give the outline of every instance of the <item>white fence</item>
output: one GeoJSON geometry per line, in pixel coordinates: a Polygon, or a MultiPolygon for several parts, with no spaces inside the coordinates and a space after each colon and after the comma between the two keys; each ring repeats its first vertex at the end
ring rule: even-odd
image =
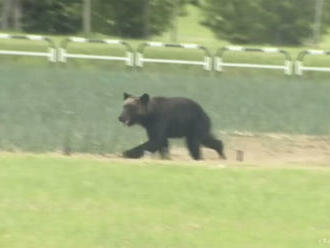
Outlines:
{"type": "Polygon", "coordinates": [[[137,50],[136,55],[135,65],[139,67],[143,67],[144,63],[160,63],[175,64],[198,65],[202,65],[204,69],[210,71],[212,68],[212,61],[211,56],[207,48],[203,46],[196,44],[168,44],[160,42],[148,42],[141,44],[137,50]],[[156,47],[173,48],[194,49],[198,49],[203,51],[204,53],[204,61],[188,60],[167,59],[159,58],[145,58],[144,55],[144,51],[146,47],[156,47]]]}
{"type": "Polygon", "coordinates": [[[44,36],[34,35],[17,35],[3,34],[4,33],[0,34],[0,39],[17,39],[35,41],[44,41],[48,44],[47,45],[48,52],[31,51],[15,50],[0,50],[0,55],[24,56],[46,57],[51,62],[56,62],[56,50],[54,42],[49,38],[44,36]]]}
{"type": "Polygon", "coordinates": [[[297,75],[302,75],[303,73],[303,71],[313,71],[330,72],[330,67],[323,67],[305,66],[303,65],[303,61],[306,55],[330,55],[330,51],[318,50],[305,50],[299,53],[295,63],[295,71],[297,75]]]}
{"type": "Polygon", "coordinates": [[[13,39],[35,41],[45,41],[48,51],[44,52],[29,50],[14,50],[8,49],[0,50],[0,55],[47,57],[50,62],[59,62],[66,63],[68,59],[81,59],[102,60],[123,61],[129,66],[143,67],[144,63],[157,63],[176,64],[195,65],[202,66],[205,70],[210,71],[213,69],[216,71],[223,71],[224,67],[232,67],[249,68],[266,69],[283,70],[286,75],[291,75],[293,70],[293,64],[295,69],[294,71],[296,75],[302,75],[304,71],[311,71],[330,72],[330,67],[304,66],[304,59],[306,55],[330,55],[330,51],[318,50],[305,50],[300,52],[297,57],[294,64],[290,55],[287,51],[277,48],[253,48],[237,46],[227,46],[219,49],[213,57],[206,47],[196,44],[170,44],[159,42],[146,42],[139,45],[135,52],[130,44],[122,40],[100,39],[88,39],[80,37],[72,37],[64,39],[60,42],[60,46],[57,50],[54,41],[47,37],[38,35],[20,35],[0,34],[0,39],[13,39]],[[284,55],[284,63],[280,65],[268,64],[261,64],[224,62],[224,54],[228,52],[256,52],[267,53],[278,53],[284,55]],[[170,48],[176,48],[202,50],[204,54],[203,60],[188,60],[176,59],[154,58],[149,58],[144,56],[144,52],[147,47],[170,48]],[[108,45],[122,46],[125,50],[125,56],[117,56],[105,55],[89,54],[71,53],[66,50],[70,42],[75,43],[96,43],[108,45]]]}
{"type": "Polygon", "coordinates": [[[249,48],[238,46],[225,46],[227,47],[220,48],[217,52],[214,61],[215,65],[215,70],[218,71],[223,71],[224,66],[225,67],[234,67],[249,68],[268,69],[272,69],[283,70],[285,74],[290,75],[292,74],[292,61],[291,57],[288,52],[277,48],[249,48]],[[285,56],[285,60],[284,65],[277,65],[261,64],[239,63],[232,63],[224,62],[223,59],[224,53],[229,51],[234,52],[252,52],[275,53],[280,53],[284,55],[285,56]]]}
{"type": "Polygon", "coordinates": [[[133,50],[129,44],[127,42],[119,40],[115,40],[105,39],[101,40],[93,39],[88,39],[80,37],[71,37],[62,41],[58,50],[58,61],[63,63],[67,62],[68,57],[69,58],[84,59],[99,60],[103,60],[122,61],[126,62],[126,65],[130,66],[134,66],[134,55],[133,50]],[[96,43],[110,45],[120,45],[124,46],[126,52],[126,56],[118,56],[102,55],[98,55],[71,53],[67,52],[67,47],[69,42],[78,43],[96,43]]]}

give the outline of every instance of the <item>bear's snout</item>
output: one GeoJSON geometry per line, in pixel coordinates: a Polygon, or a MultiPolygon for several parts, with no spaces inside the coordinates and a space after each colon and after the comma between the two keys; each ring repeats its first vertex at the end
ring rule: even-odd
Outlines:
{"type": "Polygon", "coordinates": [[[124,124],[128,126],[130,125],[130,123],[129,119],[126,118],[122,115],[118,117],[118,120],[124,124]]]}

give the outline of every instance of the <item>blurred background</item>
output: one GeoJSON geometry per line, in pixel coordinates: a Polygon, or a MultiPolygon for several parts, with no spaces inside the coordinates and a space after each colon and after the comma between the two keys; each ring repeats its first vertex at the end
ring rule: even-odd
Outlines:
{"type": "Polygon", "coordinates": [[[5,30],[49,34],[82,34],[91,36],[99,34],[129,38],[149,38],[169,32],[171,41],[177,41],[187,30],[195,32],[194,36],[203,36],[209,31],[217,38],[235,43],[254,44],[274,44],[297,45],[313,43],[317,44],[326,32],[330,23],[330,3],[326,0],[288,0],[282,1],[260,0],[243,1],[233,0],[102,0],[1,0],[1,28],[5,30]],[[180,27],[180,18],[190,16],[190,26],[180,27]],[[197,33],[205,28],[205,33],[197,33]]]}
{"type": "MultiPolygon", "coordinates": [[[[68,58],[66,63],[50,63],[44,58],[29,56],[13,56],[3,53],[0,57],[0,77],[1,81],[0,100],[0,149],[8,151],[24,151],[43,152],[54,151],[100,153],[118,152],[145,140],[144,131],[137,128],[124,129],[117,120],[121,107],[123,91],[138,95],[146,92],[152,95],[185,96],[198,100],[211,116],[216,134],[229,141],[232,132],[269,133],[283,133],[293,135],[317,135],[322,136],[330,134],[330,117],[327,113],[330,105],[328,72],[304,72],[303,76],[284,75],[283,70],[267,70],[248,68],[226,68],[223,72],[207,71],[201,66],[189,65],[146,63],[143,68],[129,67],[121,61],[68,58]]],[[[136,51],[145,41],[156,41],[166,43],[195,43],[208,49],[211,60],[220,48],[230,45],[258,48],[276,47],[290,54],[292,68],[299,53],[309,49],[330,50],[330,0],[251,0],[247,1],[235,0],[44,0],[0,0],[0,21],[2,33],[24,37],[32,34],[45,36],[52,40],[56,48],[61,47],[65,39],[75,36],[101,40],[107,39],[124,40],[136,51]]],[[[284,63],[284,54],[235,51],[229,52],[223,57],[227,62],[276,65],[284,63]]],[[[68,52],[87,55],[99,55],[126,56],[125,47],[114,44],[71,42],[68,47],[68,52]]],[[[204,60],[203,50],[166,47],[147,47],[143,55],[153,58],[192,60],[204,60]]],[[[38,51],[43,52],[48,50],[46,42],[32,37],[28,39],[12,39],[2,35],[0,41],[0,50],[38,51]]],[[[329,57],[323,52],[313,56],[305,56],[304,65],[330,67],[329,57]]]]}

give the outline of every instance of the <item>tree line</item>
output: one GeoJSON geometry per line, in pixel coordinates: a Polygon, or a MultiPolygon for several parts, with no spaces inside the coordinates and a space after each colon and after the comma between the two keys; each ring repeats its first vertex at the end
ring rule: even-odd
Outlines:
{"type": "Polygon", "coordinates": [[[231,42],[238,43],[301,44],[311,37],[317,27],[320,34],[326,34],[330,24],[330,0],[287,0],[283,1],[265,0],[251,0],[247,1],[237,0],[1,0],[1,29],[13,29],[36,33],[55,34],[72,34],[84,32],[100,33],[128,38],[147,38],[153,35],[158,35],[170,29],[174,29],[177,17],[185,14],[185,7],[189,4],[193,4],[199,7],[203,16],[202,24],[211,29],[219,39],[227,40],[231,42]]]}

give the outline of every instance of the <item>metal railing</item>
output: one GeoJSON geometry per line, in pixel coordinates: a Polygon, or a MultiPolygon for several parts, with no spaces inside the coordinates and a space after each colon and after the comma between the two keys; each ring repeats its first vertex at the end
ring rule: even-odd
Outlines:
{"type": "Polygon", "coordinates": [[[36,35],[16,35],[6,34],[2,33],[1,35],[0,33],[0,39],[18,39],[22,40],[39,41],[45,41],[47,44],[48,52],[31,51],[15,50],[0,50],[0,55],[24,56],[46,57],[51,62],[56,62],[56,48],[54,42],[49,38],[44,36],[36,35]]]}
{"type": "Polygon", "coordinates": [[[127,63],[125,64],[129,66],[134,66],[134,55],[132,47],[131,47],[127,42],[119,40],[103,39],[88,39],[80,37],[71,37],[66,39],[65,39],[60,43],[60,47],[58,50],[58,61],[64,63],[66,63],[68,58],[84,59],[99,60],[100,60],[123,61],[127,63]],[[71,53],[67,52],[67,47],[69,42],[78,43],[96,43],[110,45],[121,45],[125,47],[126,55],[127,56],[115,56],[105,55],[85,54],[71,53]]]}
{"type": "Polygon", "coordinates": [[[295,62],[295,71],[296,75],[302,75],[303,73],[303,71],[313,71],[330,72],[330,67],[323,67],[309,66],[305,66],[303,65],[303,61],[306,55],[330,55],[330,51],[318,50],[304,50],[299,53],[295,62]]]}
{"type": "MultiPolygon", "coordinates": [[[[293,62],[289,53],[283,49],[275,48],[254,48],[238,46],[228,46],[218,49],[214,57],[212,57],[209,51],[206,47],[196,44],[171,44],[159,42],[145,42],[139,45],[135,52],[130,44],[122,40],[102,39],[90,39],[79,37],[72,37],[64,39],[60,43],[60,47],[56,48],[55,44],[52,39],[45,36],[35,35],[15,35],[0,33],[0,39],[13,39],[35,41],[46,41],[48,52],[6,49],[0,50],[0,55],[47,57],[50,62],[59,62],[66,63],[68,59],[80,59],[101,60],[124,61],[126,65],[131,66],[143,67],[145,63],[160,63],[171,64],[194,65],[202,66],[205,70],[209,71],[214,70],[220,72],[226,67],[254,68],[259,69],[268,69],[283,70],[286,75],[291,75],[293,70],[293,62]],[[230,62],[225,62],[223,58],[226,52],[250,52],[273,53],[278,53],[284,55],[284,64],[279,65],[269,64],[262,64],[230,62]],[[162,58],[150,58],[144,56],[144,52],[147,47],[170,48],[195,49],[203,51],[204,55],[203,60],[168,59],[162,58]],[[117,56],[90,54],[72,53],[67,51],[68,44],[71,43],[92,43],[110,45],[119,45],[124,47],[126,56],[117,56]]],[[[330,72],[330,67],[308,66],[304,66],[304,58],[308,55],[330,55],[330,51],[320,50],[303,50],[298,55],[294,63],[294,71],[296,75],[302,75],[304,71],[311,71],[330,72]]]]}
{"type": "Polygon", "coordinates": [[[283,70],[285,74],[290,75],[292,74],[292,60],[290,54],[286,51],[281,49],[275,48],[249,48],[238,46],[227,46],[219,49],[218,50],[215,56],[214,61],[214,66],[216,71],[223,71],[224,66],[225,67],[238,67],[245,68],[268,69],[272,69],[283,70]],[[285,58],[285,62],[284,65],[257,64],[245,63],[234,63],[224,62],[223,59],[224,53],[229,51],[236,52],[252,52],[275,53],[279,53],[283,54],[285,58]]]}
{"type": "Polygon", "coordinates": [[[175,64],[198,65],[202,65],[204,69],[210,71],[212,68],[212,61],[211,56],[207,48],[203,46],[196,44],[170,44],[159,42],[145,42],[138,47],[136,54],[136,58],[135,62],[136,66],[141,67],[143,67],[144,63],[158,63],[175,64]],[[146,47],[156,47],[173,48],[194,49],[198,49],[203,51],[204,53],[204,61],[188,60],[169,59],[159,58],[148,58],[144,57],[144,51],[146,47]]]}

